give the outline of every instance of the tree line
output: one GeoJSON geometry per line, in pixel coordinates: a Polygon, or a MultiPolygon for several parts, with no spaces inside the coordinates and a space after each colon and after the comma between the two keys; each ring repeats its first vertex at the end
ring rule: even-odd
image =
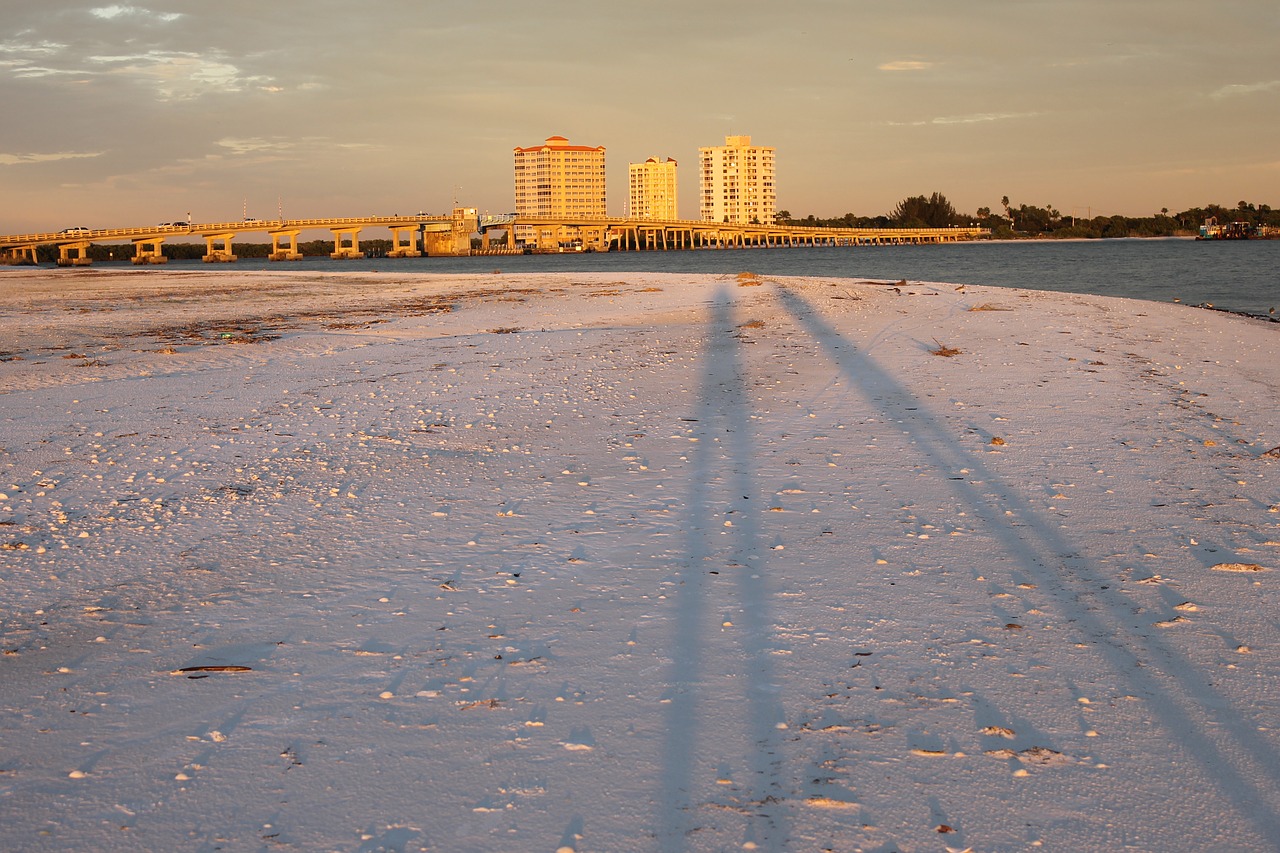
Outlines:
{"type": "Polygon", "coordinates": [[[1201,224],[1212,218],[1220,224],[1241,221],[1257,226],[1280,228],[1280,212],[1269,205],[1240,201],[1234,208],[1213,204],[1171,214],[1167,208],[1149,217],[1130,217],[1115,215],[1080,216],[1062,213],[1051,204],[1043,206],[1020,204],[1015,207],[1007,195],[1002,197],[999,210],[981,206],[974,214],[960,213],[942,193],[935,192],[928,196],[913,196],[903,199],[888,214],[868,217],[848,213],[841,217],[821,218],[810,215],[797,219],[786,209],[778,212],[776,221],[782,225],[859,228],[978,226],[989,229],[996,239],[1041,238],[1095,238],[1187,236],[1196,234],[1201,224]]]}

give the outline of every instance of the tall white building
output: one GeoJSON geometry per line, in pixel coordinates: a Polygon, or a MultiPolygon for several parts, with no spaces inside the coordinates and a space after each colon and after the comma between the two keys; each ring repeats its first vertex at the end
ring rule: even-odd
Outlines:
{"type": "Polygon", "coordinates": [[[643,163],[629,163],[629,216],[634,218],[660,220],[678,220],[677,162],[671,158],[661,161],[655,158],[650,158],[643,163]]]}
{"type": "Polygon", "coordinates": [[[739,224],[773,224],[776,216],[775,149],[771,147],[752,146],[750,136],[726,136],[724,146],[700,148],[700,218],[705,221],[739,224]]]}
{"type": "Polygon", "coordinates": [[[606,212],[605,169],[605,147],[574,146],[564,137],[554,135],[538,146],[514,149],[515,212],[522,215],[555,217],[574,216],[604,217],[606,212]]]}

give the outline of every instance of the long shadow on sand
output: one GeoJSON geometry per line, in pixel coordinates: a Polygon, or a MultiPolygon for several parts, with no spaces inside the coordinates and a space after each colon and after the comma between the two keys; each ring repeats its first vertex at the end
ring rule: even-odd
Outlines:
{"type": "MultiPolygon", "coordinates": [[[[787,839],[786,811],[782,805],[782,740],[777,725],[785,719],[778,699],[771,660],[771,619],[763,553],[759,551],[762,505],[752,474],[754,458],[748,390],[732,317],[732,295],[722,288],[714,298],[706,334],[701,385],[696,413],[698,439],[690,451],[691,479],[686,520],[687,562],[681,571],[671,669],[666,681],[672,690],[667,711],[659,821],[660,850],[686,850],[687,834],[699,828],[701,803],[694,797],[706,780],[695,778],[701,734],[726,724],[700,714],[699,694],[713,677],[725,674],[719,666],[713,673],[709,661],[743,667],[742,734],[751,742],[746,755],[701,756],[744,764],[745,775],[725,805],[749,818],[740,844],[751,842],[760,850],[783,850],[787,839]],[[717,609],[740,611],[731,629],[741,648],[741,655],[710,656],[706,627],[720,622],[717,609]],[[725,527],[722,519],[728,512],[733,527],[725,527]]],[[[718,730],[715,741],[732,741],[718,730]]]]}
{"type": "Polygon", "coordinates": [[[1275,808],[1276,792],[1280,790],[1280,755],[1240,710],[1222,706],[1222,697],[1192,662],[1158,638],[1132,627],[1133,603],[1109,587],[1115,579],[1101,574],[1052,523],[1040,517],[1013,486],[1002,482],[979,457],[962,446],[946,426],[929,415],[927,406],[904,385],[821,318],[816,309],[797,293],[779,285],[775,290],[781,306],[821,346],[850,384],[912,436],[926,459],[937,469],[939,486],[952,489],[1019,567],[1035,575],[1042,590],[1050,594],[1065,622],[1072,625],[1147,704],[1174,744],[1195,759],[1243,820],[1251,821],[1268,846],[1280,837],[1280,821],[1275,808]],[[965,469],[992,487],[996,497],[981,502],[950,477],[965,469]]]}

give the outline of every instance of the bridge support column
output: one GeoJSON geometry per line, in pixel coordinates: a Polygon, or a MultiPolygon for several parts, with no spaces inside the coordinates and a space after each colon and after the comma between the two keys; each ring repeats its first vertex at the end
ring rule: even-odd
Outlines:
{"type": "Polygon", "coordinates": [[[270,232],[272,239],[272,250],[269,256],[269,261],[292,261],[301,260],[303,256],[298,248],[297,240],[300,230],[289,230],[287,231],[276,231],[270,232]],[[288,248],[283,247],[281,242],[286,236],[289,241],[288,248]]]}
{"type": "Polygon", "coordinates": [[[202,260],[206,263],[230,263],[238,260],[232,249],[232,241],[235,233],[227,233],[215,235],[205,235],[207,250],[202,260]]]}
{"type": "Polygon", "coordinates": [[[59,258],[57,262],[59,266],[89,266],[92,262],[86,253],[91,243],[85,242],[59,245],[59,258]]]}
{"type": "Polygon", "coordinates": [[[26,246],[17,246],[6,249],[2,258],[0,256],[0,263],[14,265],[38,265],[37,246],[33,245],[26,246]]]}
{"type": "Polygon", "coordinates": [[[544,226],[538,228],[537,247],[538,249],[550,251],[558,250],[564,238],[564,226],[560,225],[544,226]]]}
{"type": "MultiPolygon", "coordinates": [[[[471,255],[470,236],[472,232],[464,225],[457,228],[451,223],[440,223],[424,226],[422,233],[423,249],[428,257],[465,257],[471,255]]],[[[539,232],[536,227],[529,235],[530,240],[536,240],[539,232]]]]}
{"type": "Polygon", "coordinates": [[[337,260],[363,258],[363,254],[359,248],[359,235],[363,229],[359,228],[332,228],[331,230],[335,236],[335,248],[330,258],[337,260]],[[349,238],[350,244],[345,243],[349,238]]]}
{"type": "MultiPolygon", "coordinates": [[[[417,225],[410,227],[391,227],[393,238],[393,249],[386,254],[390,258],[409,258],[422,257],[418,247],[417,225]],[[409,232],[409,237],[407,242],[402,239],[403,232],[409,232]]],[[[482,235],[485,250],[489,249],[489,236],[486,230],[482,235]]]]}
{"type": "Polygon", "coordinates": [[[169,258],[163,255],[162,248],[164,237],[134,239],[135,254],[132,260],[134,265],[163,264],[168,263],[169,258]]]}

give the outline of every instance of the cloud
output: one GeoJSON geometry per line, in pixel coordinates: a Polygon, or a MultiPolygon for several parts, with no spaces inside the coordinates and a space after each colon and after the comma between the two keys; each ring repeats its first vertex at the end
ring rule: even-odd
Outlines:
{"type": "MultiPolygon", "coordinates": [[[[25,43],[13,41],[0,42],[0,55],[12,55],[20,57],[26,55],[46,56],[56,54],[65,50],[68,46],[64,44],[45,40],[37,43],[25,43]]],[[[15,62],[30,61],[18,58],[14,60],[6,60],[6,62],[15,62]]]]}
{"type": "Polygon", "coordinates": [[[164,13],[154,12],[143,8],[127,5],[113,5],[91,9],[89,13],[100,19],[109,20],[125,17],[139,17],[163,23],[170,23],[184,17],[179,13],[164,13]]]}
{"type": "Polygon", "coordinates": [[[913,71],[927,70],[933,67],[934,63],[925,61],[913,60],[899,60],[884,63],[878,66],[878,70],[890,72],[913,71]]]}
{"type": "Polygon", "coordinates": [[[280,137],[270,138],[257,137],[247,138],[233,138],[229,137],[218,140],[215,144],[226,149],[233,155],[268,154],[280,154],[293,150],[297,144],[291,140],[280,137]]]}
{"type": "Polygon", "coordinates": [[[210,94],[241,92],[250,89],[262,89],[270,91],[271,82],[269,78],[255,75],[247,75],[220,55],[205,55],[187,52],[170,52],[153,50],[142,54],[89,56],[86,61],[103,69],[99,73],[106,76],[133,78],[154,87],[159,98],[166,101],[184,101],[210,94]]]}
{"type": "Polygon", "coordinates": [[[1025,113],[982,113],[963,116],[939,117],[933,119],[931,123],[936,125],[973,124],[1009,120],[1013,119],[1033,117],[1040,114],[1035,112],[1027,112],[1025,113]]]}
{"type": "Polygon", "coordinates": [[[1212,98],[1219,100],[1234,97],[1243,96],[1280,89],[1280,80],[1271,81],[1248,84],[1233,84],[1222,87],[1211,94],[1212,98]]]}
{"type": "Polygon", "coordinates": [[[282,136],[270,137],[227,137],[217,140],[216,145],[225,150],[228,155],[242,157],[256,156],[261,159],[298,159],[309,158],[320,152],[331,151],[379,150],[385,147],[377,144],[361,142],[339,142],[327,137],[314,136],[296,139],[282,136]]]}
{"type": "MultiPolygon", "coordinates": [[[[19,79],[74,77],[79,82],[94,80],[115,80],[153,88],[157,100],[164,102],[189,101],[203,96],[251,91],[278,92],[283,90],[272,77],[249,73],[231,61],[225,52],[218,50],[185,51],[155,47],[139,49],[137,38],[98,44],[99,52],[48,40],[25,43],[13,40],[0,41],[0,73],[19,79]],[[110,48],[125,48],[116,52],[110,48]]],[[[105,19],[152,14],[146,10],[131,6],[111,6],[93,10],[93,14],[105,19]]],[[[172,19],[167,13],[156,17],[164,22],[172,19]]]]}
{"type": "Polygon", "coordinates": [[[59,152],[55,153],[38,153],[12,154],[0,153],[0,166],[8,166],[76,159],[88,159],[102,156],[103,152],[59,152]]]}
{"type": "Polygon", "coordinates": [[[83,71],[68,69],[57,69],[27,64],[13,68],[13,76],[23,79],[60,76],[83,76],[83,71]]]}
{"type": "Polygon", "coordinates": [[[68,45],[45,40],[33,43],[23,43],[15,41],[0,42],[0,71],[8,69],[13,76],[21,78],[47,76],[59,73],[57,70],[35,65],[37,58],[41,60],[58,55],[67,49],[68,45]]]}
{"type": "Polygon", "coordinates": [[[1033,117],[1042,114],[1037,112],[1025,112],[1023,113],[982,113],[958,116],[950,116],[936,117],[932,119],[907,122],[899,122],[891,121],[885,123],[889,126],[902,127],[916,127],[977,124],[1033,117]]]}

